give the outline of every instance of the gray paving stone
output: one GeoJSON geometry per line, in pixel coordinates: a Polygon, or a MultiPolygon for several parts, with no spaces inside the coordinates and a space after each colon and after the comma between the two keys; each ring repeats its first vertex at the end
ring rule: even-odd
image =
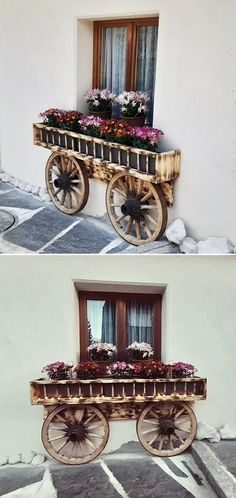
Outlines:
{"type": "Polygon", "coordinates": [[[233,475],[236,479],[236,440],[222,440],[218,443],[209,443],[206,441],[207,446],[214,452],[219,459],[227,468],[233,475]]]}
{"type": "Polygon", "coordinates": [[[129,245],[125,250],[121,251],[126,254],[141,254],[145,253],[156,254],[171,254],[175,253],[176,254],[180,253],[180,251],[179,246],[173,243],[171,243],[164,237],[159,240],[139,246],[135,246],[129,245]]]}
{"type": "Polygon", "coordinates": [[[146,458],[137,462],[137,460],[129,460],[128,466],[126,461],[122,462],[123,461],[118,462],[114,458],[114,461],[106,461],[107,466],[122,485],[124,489],[130,498],[189,498],[193,498],[195,497],[168,475],[154,463],[151,459],[146,458]]]}
{"type": "Polygon", "coordinates": [[[1,194],[0,199],[0,206],[13,207],[28,209],[36,209],[46,204],[43,203],[32,195],[30,194],[21,192],[21,191],[14,188],[12,191],[1,194]]]}
{"type": "Polygon", "coordinates": [[[5,467],[4,469],[0,469],[0,497],[3,494],[9,493],[19,488],[32,484],[41,480],[43,476],[45,469],[44,467],[40,468],[32,467],[23,468],[11,467],[5,467]]]}
{"type": "Polygon", "coordinates": [[[13,186],[5,182],[2,182],[0,179],[0,191],[9,190],[14,188],[13,186]]]}
{"type": "Polygon", "coordinates": [[[94,498],[96,495],[96,498],[120,498],[120,496],[109,481],[109,479],[99,464],[83,464],[85,465],[73,467],[68,470],[68,466],[62,465],[57,468],[51,468],[52,477],[55,488],[58,490],[58,498],[94,498]]]}
{"type": "Polygon", "coordinates": [[[14,229],[4,235],[4,239],[10,242],[28,249],[36,251],[38,250],[55,237],[58,233],[67,228],[70,224],[74,222],[76,218],[65,215],[52,207],[46,207],[30,219],[21,224],[14,229]]]}
{"type": "Polygon", "coordinates": [[[90,253],[94,254],[98,253],[108,244],[115,238],[112,234],[108,232],[97,227],[95,223],[87,219],[85,219],[62,237],[54,242],[54,243],[45,249],[45,253],[71,253],[69,254],[78,253],[90,253]]]}

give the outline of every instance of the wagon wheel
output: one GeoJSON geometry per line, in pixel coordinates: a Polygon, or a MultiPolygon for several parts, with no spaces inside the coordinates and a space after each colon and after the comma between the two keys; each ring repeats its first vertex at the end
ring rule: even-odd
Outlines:
{"type": "Polygon", "coordinates": [[[157,240],[163,233],[166,227],[167,221],[167,209],[163,194],[160,187],[149,182],[132,176],[128,173],[120,172],[111,179],[108,185],[106,193],[106,201],[107,211],[111,222],[120,236],[133,245],[139,245],[157,240]]]}
{"type": "Polygon", "coordinates": [[[50,455],[56,460],[65,464],[77,465],[85,463],[90,461],[97,457],[102,451],[106,445],[109,435],[109,426],[106,419],[100,410],[91,405],[81,406],[74,406],[62,405],[53,410],[44,421],[42,429],[42,441],[45,448],[50,455]]]}
{"type": "Polygon", "coordinates": [[[142,411],[137,422],[137,432],[140,442],[145,449],[151,453],[158,456],[171,456],[176,455],[184,451],[192,442],[196,433],[197,424],[195,414],[188,404],[180,402],[159,402],[148,406],[142,411]]]}
{"type": "Polygon", "coordinates": [[[54,152],[49,158],[46,165],[45,176],[47,189],[52,201],[57,208],[64,213],[69,214],[74,214],[82,210],[87,203],[89,192],[89,185],[87,172],[82,162],[78,162],[75,157],[71,156],[70,157],[60,152],[54,152]]]}

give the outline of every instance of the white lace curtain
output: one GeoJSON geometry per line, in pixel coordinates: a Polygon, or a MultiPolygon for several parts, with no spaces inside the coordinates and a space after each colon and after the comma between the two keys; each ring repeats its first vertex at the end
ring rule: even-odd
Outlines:
{"type": "MultiPolygon", "coordinates": [[[[118,94],[125,90],[126,68],[127,27],[110,27],[102,29],[102,53],[101,76],[101,84],[103,88],[108,88],[113,92],[118,94]]],[[[137,29],[137,43],[136,66],[136,75],[135,90],[147,91],[150,95],[150,104],[149,121],[152,119],[153,93],[155,83],[157,42],[158,26],[139,26],[137,29]]]]}
{"type": "MultiPolygon", "coordinates": [[[[99,342],[107,342],[116,344],[116,317],[115,304],[109,300],[103,301],[88,301],[88,312],[89,344],[95,340],[99,342]]],[[[131,301],[127,303],[126,315],[127,337],[126,341],[128,345],[135,341],[140,342],[145,342],[153,344],[153,304],[131,301]]]]}

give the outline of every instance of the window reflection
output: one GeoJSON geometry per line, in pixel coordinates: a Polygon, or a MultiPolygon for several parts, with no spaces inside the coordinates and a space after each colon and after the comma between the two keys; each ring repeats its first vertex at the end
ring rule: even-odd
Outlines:
{"type": "Polygon", "coordinates": [[[116,345],[116,316],[115,307],[114,303],[109,300],[87,300],[87,307],[88,329],[88,343],[90,344],[93,342],[103,342],[112,343],[116,345]]]}

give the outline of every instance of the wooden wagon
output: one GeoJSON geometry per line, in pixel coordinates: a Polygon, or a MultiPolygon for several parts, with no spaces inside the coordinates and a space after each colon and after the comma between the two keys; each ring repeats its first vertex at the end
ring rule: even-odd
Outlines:
{"type": "Polygon", "coordinates": [[[40,379],[31,381],[31,404],[44,406],[44,420],[42,428],[42,441],[45,448],[52,457],[60,462],[67,464],[82,464],[90,461],[97,457],[104,449],[109,437],[109,426],[108,419],[114,420],[123,419],[137,419],[136,427],[139,440],[143,447],[152,454],[158,456],[172,456],[180,453],[188,447],[195,437],[197,424],[195,415],[191,406],[195,400],[201,400],[206,398],[206,379],[198,377],[170,379],[119,379],[105,378],[90,380],[63,380],[59,381],[40,379]]]}
{"type": "Polygon", "coordinates": [[[109,142],[102,139],[47,126],[41,123],[33,125],[33,137],[34,144],[51,149],[52,153],[47,161],[45,173],[47,188],[52,201],[59,210],[67,214],[75,214],[82,210],[86,204],[89,194],[89,178],[107,183],[106,198],[107,213],[113,226],[120,236],[131,244],[138,245],[156,240],[161,237],[166,228],[167,220],[167,207],[173,206],[173,192],[174,180],[179,176],[180,162],[180,151],[176,150],[162,153],[157,153],[109,142]]]}

